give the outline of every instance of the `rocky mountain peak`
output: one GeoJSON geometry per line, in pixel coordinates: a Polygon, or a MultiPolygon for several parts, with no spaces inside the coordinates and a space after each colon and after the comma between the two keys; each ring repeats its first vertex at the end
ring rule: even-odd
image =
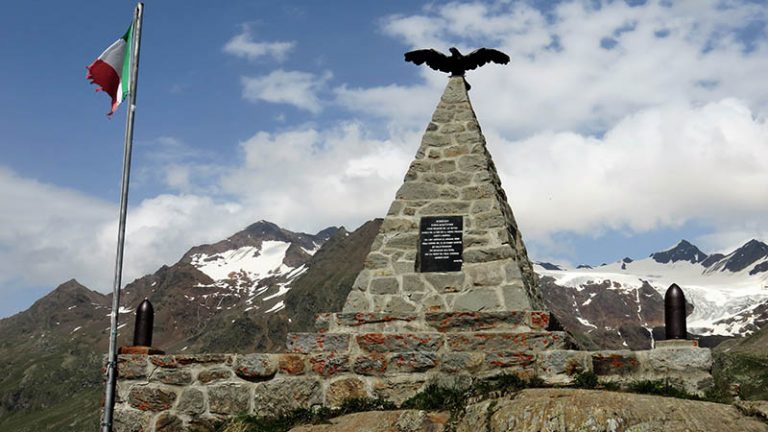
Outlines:
{"type": "Polygon", "coordinates": [[[664,264],[685,261],[695,264],[706,260],[707,255],[691,243],[683,239],[673,248],[663,251],[654,253],[649,256],[658,263],[664,264]]]}
{"type": "Polygon", "coordinates": [[[739,272],[768,257],[768,245],[755,239],[752,239],[723,259],[723,264],[718,266],[723,270],[727,270],[733,272],[739,272]]]}

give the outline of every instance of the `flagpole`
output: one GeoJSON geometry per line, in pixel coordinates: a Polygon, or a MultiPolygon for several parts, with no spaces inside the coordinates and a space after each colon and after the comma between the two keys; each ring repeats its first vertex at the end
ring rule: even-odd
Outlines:
{"type": "Polygon", "coordinates": [[[133,135],[134,115],[136,105],[136,86],[137,82],[142,19],[143,15],[143,3],[138,3],[134,14],[132,46],[130,47],[131,53],[129,100],[128,100],[124,146],[124,154],[117,249],[115,265],[109,347],[107,369],[107,378],[104,414],[102,424],[102,432],[111,432],[112,428],[117,374],[117,333],[123,260],[127,208],[133,135]]]}

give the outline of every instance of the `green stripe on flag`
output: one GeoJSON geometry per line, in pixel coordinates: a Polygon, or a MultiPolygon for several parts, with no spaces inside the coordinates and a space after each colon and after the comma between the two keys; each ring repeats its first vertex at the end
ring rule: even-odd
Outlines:
{"type": "Polygon", "coordinates": [[[121,101],[127,97],[130,87],[130,76],[132,55],[133,35],[133,23],[131,25],[122,38],[122,39],[126,41],[121,76],[121,83],[122,95],[120,95],[121,101]]]}

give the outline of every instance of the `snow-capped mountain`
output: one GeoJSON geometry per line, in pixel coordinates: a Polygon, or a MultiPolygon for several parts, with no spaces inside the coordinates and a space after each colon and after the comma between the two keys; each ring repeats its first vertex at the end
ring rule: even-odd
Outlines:
{"type": "Polygon", "coordinates": [[[643,328],[649,337],[653,338],[653,329],[663,325],[663,296],[670,285],[676,282],[683,290],[688,302],[692,304],[692,311],[687,319],[689,332],[703,336],[743,336],[751,333],[768,323],[768,245],[756,240],[751,240],[730,254],[718,254],[708,255],[692,244],[684,240],[670,249],[652,254],[647,258],[639,260],[624,259],[617,262],[596,267],[580,266],[574,269],[559,265],[537,263],[535,269],[542,279],[542,289],[552,295],[569,296],[571,301],[565,302],[561,299],[558,306],[569,305],[567,313],[572,313],[584,332],[591,333],[606,331],[621,334],[621,330],[602,319],[607,313],[592,305],[600,303],[602,308],[627,309],[618,314],[612,312],[614,325],[617,314],[627,320],[643,328]],[[560,294],[555,287],[564,289],[560,294]]]}
{"type": "Polygon", "coordinates": [[[308,269],[307,263],[324,242],[338,230],[334,227],[326,229],[315,235],[291,232],[266,221],[260,221],[223,241],[214,244],[195,247],[187,253],[181,261],[189,264],[209,279],[193,286],[185,296],[190,302],[202,300],[217,309],[232,308],[245,302],[245,311],[258,310],[264,313],[273,313],[285,308],[284,295],[291,289],[291,283],[308,269]]]}

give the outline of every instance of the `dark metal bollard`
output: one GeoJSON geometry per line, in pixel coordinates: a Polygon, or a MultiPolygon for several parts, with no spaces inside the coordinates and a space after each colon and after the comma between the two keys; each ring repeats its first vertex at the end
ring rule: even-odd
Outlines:
{"type": "Polygon", "coordinates": [[[135,323],[133,345],[151,347],[152,345],[152,338],[154,314],[153,306],[146,297],[143,302],[136,308],[136,319],[135,323]]]}
{"type": "Polygon", "coordinates": [[[676,284],[672,284],[668,289],[665,295],[665,332],[667,340],[674,339],[687,339],[686,310],[686,303],[684,294],[680,287],[676,284]]]}

